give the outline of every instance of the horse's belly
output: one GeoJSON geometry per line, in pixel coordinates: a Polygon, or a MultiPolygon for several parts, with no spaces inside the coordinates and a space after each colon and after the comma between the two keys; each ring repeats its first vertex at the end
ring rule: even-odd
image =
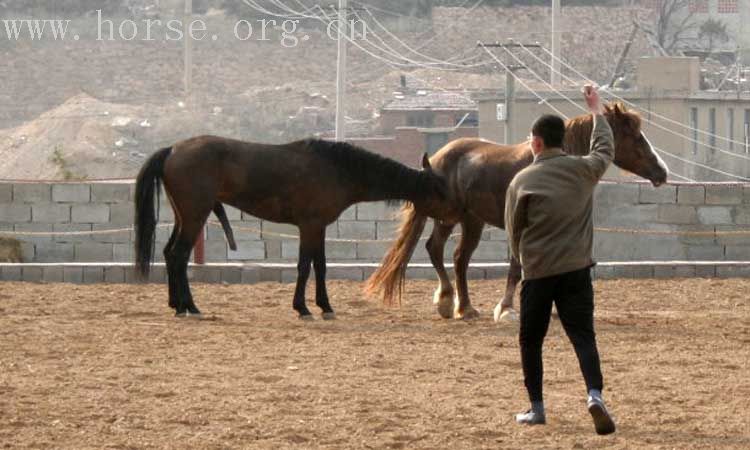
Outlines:
{"type": "Polygon", "coordinates": [[[261,200],[248,202],[242,201],[226,202],[230,205],[241,210],[245,213],[253,216],[259,219],[281,223],[294,223],[294,214],[293,209],[289,204],[279,197],[268,197],[261,200]]]}

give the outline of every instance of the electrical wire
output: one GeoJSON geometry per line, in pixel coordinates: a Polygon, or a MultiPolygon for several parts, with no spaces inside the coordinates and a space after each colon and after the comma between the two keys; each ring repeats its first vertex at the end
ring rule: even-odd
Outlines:
{"type": "MultiPolygon", "coordinates": [[[[556,89],[535,71],[527,67],[526,67],[534,76],[551,88],[551,91],[558,95],[579,109],[588,114],[588,111],[579,104],[571,99],[563,93],[556,89]]],[[[543,101],[560,115],[566,119],[570,119],[568,116],[550,104],[540,95],[521,80],[519,76],[515,78],[538,98],[543,101]]],[[[507,74],[511,76],[515,76],[510,71],[507,66],[503,63],[491,52],[487,48],[483,46],[484,50],[494,59],[499,63],[504,66],[507,74]]],[[[502,47],[505,51],[520,63],[524,62],[506,47],[502,47]]],[[[721,173],[728,176],[743,178],[739,176],[727,173],[716,169],[717,173],[721,173]]],[[[690,181],[693,181],[687,177],[677,174],[676,175],[680,178],[690,181]]]]}
{"type": "MultiPolygon", "coordinates": [[[[744,147],[746,143],[723,137],[715,133],[710,133],[682,123],[671,118],[643,108],[634,103],[627,100],[619,96],[608,89],[603,89],[604,93],[623,102],[632,107],[647,112],[651,115],[670,123],[700,134],[718,139],[744,147]]],[[[553,54],[550,50],[540,44],[540,48],[552,58],[558,61],[564,66],[583,79],[586,83],[597,84],[563,59],[553,54]]],[[[569,80],[571,79],[566,76],[560,71],[555,71],[569,80]]],[[[679,136],[688,137],[680,134],[679,136]]],[[[698,142],[699,144],[703,145],[702,143],[698,142]]]]}

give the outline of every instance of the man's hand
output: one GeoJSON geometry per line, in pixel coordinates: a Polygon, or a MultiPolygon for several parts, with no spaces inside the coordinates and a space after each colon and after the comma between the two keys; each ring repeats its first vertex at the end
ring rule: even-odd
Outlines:
{"type": "Polygon", "coordinates": [[[584,85],[583,90],[584,98],[589,109],[592,114],[603,114],[603,109],[601,103],[600,97],[597,89],[593,86],[589,85],[584,85]]]}

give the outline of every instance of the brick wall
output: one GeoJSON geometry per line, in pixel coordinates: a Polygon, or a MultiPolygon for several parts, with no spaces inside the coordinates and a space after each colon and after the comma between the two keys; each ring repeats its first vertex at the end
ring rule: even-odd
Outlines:
{"type": "MultiPolygon", "coordinates": [[[[723,231],[750,230],[750,184],[678,184],[655,189],[646,184],[604,184],[597,190],[595,211],[597,227],[647,229],[669,232],[690,231],[723,231]]],[[[131,227],[133,218],[133,183],[12,183],[0,184],[0,232],[93,232],[131,227]]],[[[708,236],[638,235],[597,232],[595,240],[595,257],[601,261],[635,261],[708,260],[727,261],[750,260],[750,235],[708,236]]],[[[234,229],[239,248],[237,252],[228,251],[221,228],[210,224],[207,231],[206,256],[208,262],[289,262],[297,260],[297,241],[277,234],[297,234],[296,227],[261,221],[228,207],[228,214],[234,229]]],[[[332,262],[378,262],[391,243],[369,242],[393,237],[398,223],[394,218],[397,208],[388,207],[383,203],[370,203],[353,206],[342,214],[339,220],[328,228],[327,255],[332,262]],[[364,242],[336,242],[337,238],[364,242]]],[[[40,235],[16,236],[22,242],[24,262],[131,262],[133,257],[132,230],[108,234],[40,235]]],[[[505,232],[492,227],[486,227],[482,241],[473,258],[474,262],[507,262],[508,250],[505,232]]],[[[168,203],[162,195],[160,222],[166,225],[157,231],[157,260],[162,260],[161,249],[168,239],[172,217],[168,203]]],[[[414,262],[428,262],[423,240],[414,255],[414,262]]],[[[449,262],[456,242],[452,238],[446,247],[446,258],[449,262]]],[[[432,229],[429,223],[424,235],[432,229]]]]}

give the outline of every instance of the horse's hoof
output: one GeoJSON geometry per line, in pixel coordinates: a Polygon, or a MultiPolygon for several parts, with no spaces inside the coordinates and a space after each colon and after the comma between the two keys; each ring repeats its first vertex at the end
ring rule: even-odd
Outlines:
{"type": "Polygon", "coordinates": [[[437,309],[440,316],[445,319],[449,319],[453,318],[453,306],[452,301],[450,302],[442,302],[438,304],[438,308],[437,309]]]}
{"type": "Polygon", "coordinates": [[[511,322],[516,322],[519,320],[518,315],[514,309],[510,308],[502,308],[499,304],[495,309],[493,314],[495,322],[499,323],[504,321],[511,322]]]}
{"type": "Polygon", "coordinates": [[[501,304],[497,304],[493,311],[493,317],[495,322],[499,322],[501,316],[503,312],[503,309],[501,304]]]}
{"type": "Polygon", "coordinates": [[[335,320],[336,318],[336,313],[334,312],[323,312],[322,315],[323,320],[335,320]]]}
{"type": "Polygon", "coordinates": [[[457,310],[455,313],[455,317],[456,319],[465,320],[473,320],[478,319],[480,315],[478,311],[472,307],[469,307],[467,310],[460,314],[457,310]]]}
{"type": "Polygon", "coordinates": [[[453,316],[453,293],[444,293],[438,288],[435,292],[433,296],[433,304],[437,306],[437,310],[440,316],[445,319],[451,319],[453,316]]]}
{"type": "Polygon", "coordinates": [[[300,315],[299,318],[300,320],[305,321],[314,321],[314,318],[312,314],[306,314],[304,315],[300,315]]]}

